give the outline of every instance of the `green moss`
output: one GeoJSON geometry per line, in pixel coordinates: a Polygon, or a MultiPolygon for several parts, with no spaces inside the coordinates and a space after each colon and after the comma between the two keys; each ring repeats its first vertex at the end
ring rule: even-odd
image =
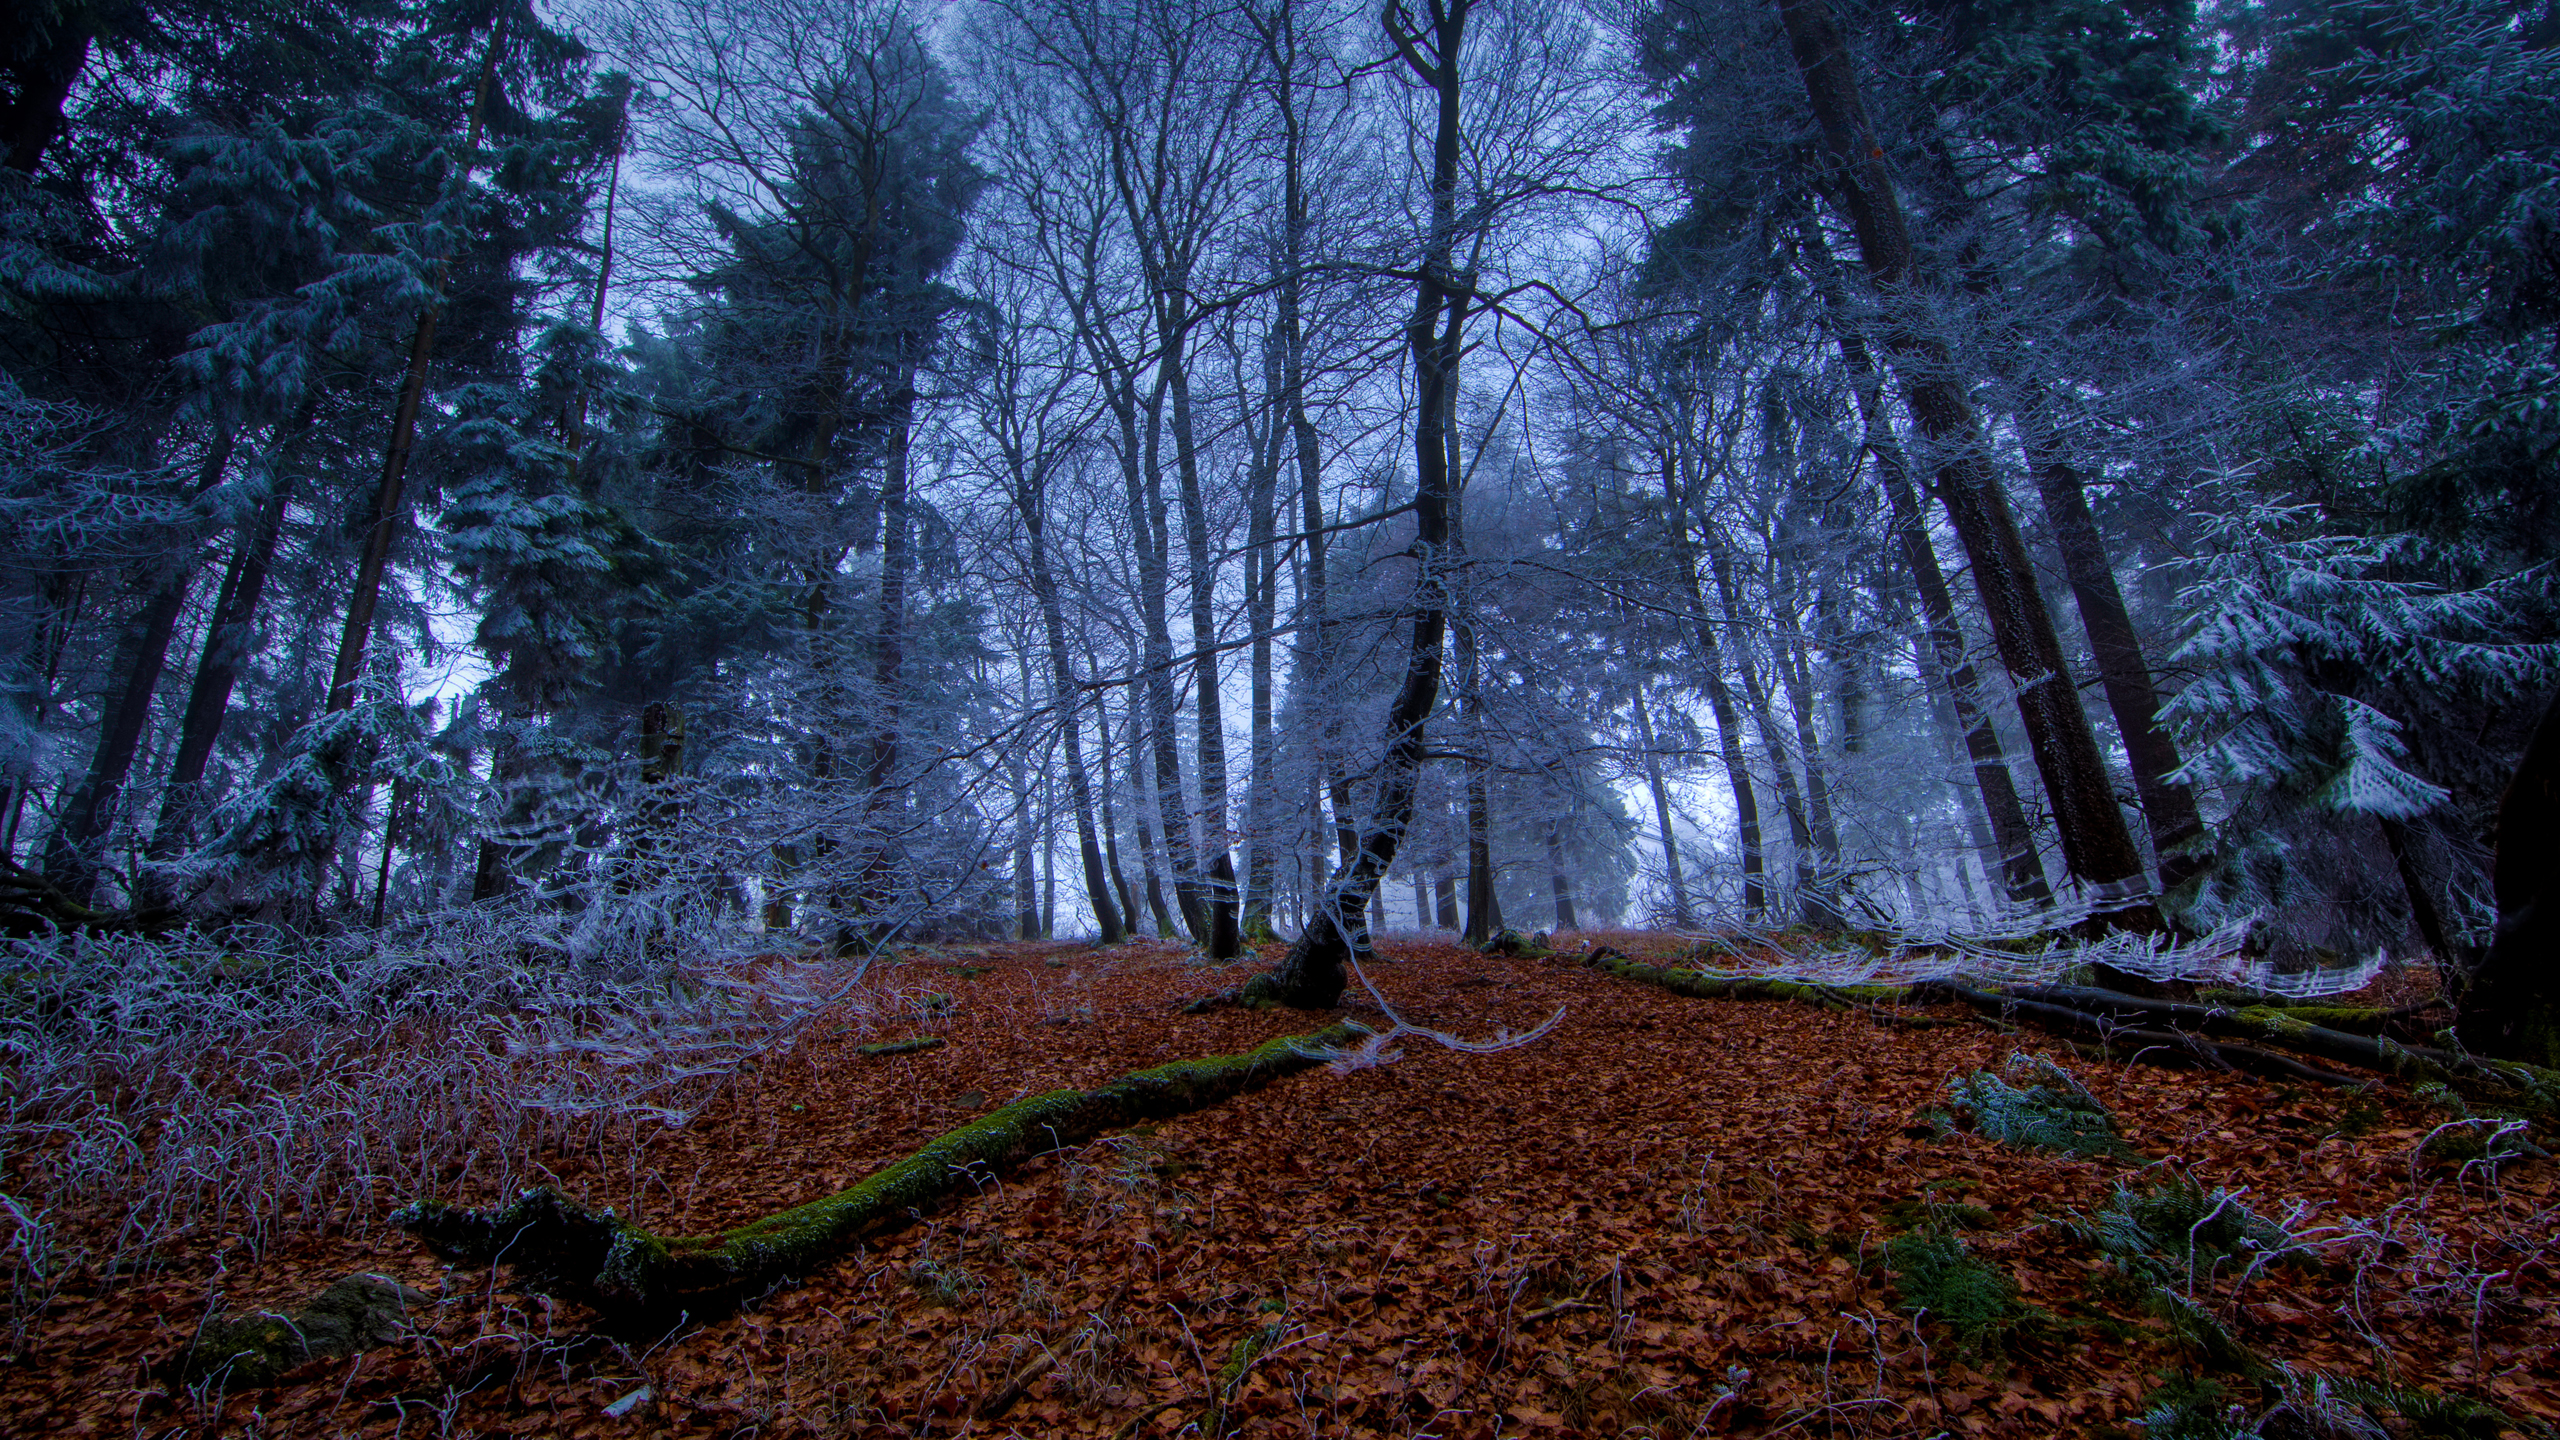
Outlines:
{"type": "Polygon", "coordinates": [[[1900,1004],[1910,997],[1905,987],[1860,985],[1832,986],[1777,979],[1710,975],[1696,970],[1649,965],[1610,951],[1596,951],[1587,961],[1594,968],[1623,979],[1654,985],[1693,998],[1743,1000],[1787,1000],[1838,1010],[1853,1004],[1900,1004]]]}
{"type": "Polygon", "coordinates": [[[447,1259],[508,1264],[540,1289],[593,1298],[635,1312],[702,1311],[745,1290],[809,1269],[843,1244],[1027,1155],[1075,1143],[1118,1126],[1195,1111],[1319,1062],[1324,1051],[1354,1043],[1366,1030],[1343,1024],[1311,1035],[1281,1037],[1247,1052],[1176,1062],[1129,1074],[1090,1091],[1060,1089],[1021,1099],[941,1135],[913,1154],[850,1188],[712,1236],[659,1237],[623,1221],[610,1210],[588,1210],[543,1187],[492,1213],[418,1201],[395,1214],[394,1221],[447,1259]]]}
{"type": "Polygon", "coordinates": [[[945,1042],[941,1036],[924,1036],[892,1041],[869,1043],[858,1047],[858,1053],[866,1057],[892,1056],[922,1052],[941,1047],[945,1042]]]}

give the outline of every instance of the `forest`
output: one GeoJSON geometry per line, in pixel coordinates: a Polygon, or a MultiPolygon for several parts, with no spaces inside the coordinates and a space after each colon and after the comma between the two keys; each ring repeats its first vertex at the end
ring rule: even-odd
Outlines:
{"type": "Polygon", "coordinates": [[[2560,762],[2560,0],[19,0],[0,29],[0,1403],[21,1433],[158,1435],[2053,1436],[2302,1440],[2560,1436],[2560,762]]]}

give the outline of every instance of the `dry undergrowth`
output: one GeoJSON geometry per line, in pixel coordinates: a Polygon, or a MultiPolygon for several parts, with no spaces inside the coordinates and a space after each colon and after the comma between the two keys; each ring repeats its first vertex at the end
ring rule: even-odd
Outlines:
{"type": "MultiPolygon", "coordinates": [[[[662,1338],[604,1337],[583,1309],[514,1290],[505,1274],[444,1269],[368,1214],[278,1230],[256,1256],[237,1234],[174,1234],[143,1274],[66,1273],[0,1380],[0,1403],[17,1433],[504,1435],[1936,1435],[2129,1434],[2154,1397],[2209,1396],[2188,1416],[2361,1382],[2484,1399],[2522,1424],[2560,1421],[2554,1165],[2529,1161],[2497,1174],[2412,1159],[2443,1115],[2406,1096],[2360,1097],[2088,1062],[2049,1042],[1965,1024],[1923,1029],[1797,1005],[1696,1001],[1597,975],[1565,958],[1479,956],[1443,943],[1390,943],[1375,977],[1407,1018],[1475,1036],[1528,1027],[1566,1003],[1563,1026],[1533,1047],[1485,1056],[1418,1047],[1390,1066],[1292,1077],[1234,1103],[1048,1156],[730,1316],[662,1338]],[[230,1394],[155,1380],[219,1295],[226,1307],[292,1306],[354,1270],[380,1271],[438,1297],[414,1337],[351,1360],[310,1364],[279,1389],[230,1394]],[[2189,1265],[2181,1310],[2085,1238],[2116,1197],[2192,1181],[2196,1193],[2237,1196],[2301,1254],[2281,1265],[2189,1265]],[[2114,1117],[2131,1159],[2016,1150],[1934,1119],[1954,1081],[2024,1052],[2060,1062],[2114,1117]],[[1915,1306],[1904,1254],[1992,1266],[2014,1303],[1994,1344],[1977,1344],[1915,1306]],[[2217,1358],[2199,1314],[2235,1347],[2217,1358]]],[[[842,1187],[968,1116],[1016,1097],[1307,1028],[1290,1013],[1179,1015],[1174,1003],[1235,981],[1164,944],[1103,953],[1067,944],[924,952],[873,979],[868,1008],[802,1024],[640,1149],[568,1145],[476,1161],[484,1174],[542,1175],[666,1230],[712,1230],[842,1187]],[[948,1043],[904,1055],[860,1051],[926,1025],[948,1043]]]]}

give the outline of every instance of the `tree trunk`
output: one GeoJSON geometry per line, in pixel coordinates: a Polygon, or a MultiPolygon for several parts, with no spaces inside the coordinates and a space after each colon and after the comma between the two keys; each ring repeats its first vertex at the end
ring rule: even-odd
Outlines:
{"type": "Polygon", "coordinates": [[[1166,609],[1169,584],[1169,519],[1163,491],[1160,452],[1166,378],[1160,371],[1146,410],[1145,440],[1124,464],[1138,564],[1144,643],[1143,691],[1147,707],[1146,732],[1153,759],[1156,816],[1184,927],[1195,944],[1208,943],[1210,922],[1199,891],[1197,866],[1180,771],[1173,655],[1166,609]]]}
{"type": "Polygon", "coordinates": [[[2089,507],[2082,476],[2067,462],[2041,402],[2030,398],[2018,416],[2030,462],[2129,762],[2158,864],[2161,890],[2170,892],[2198,873],[2209,861],[2199,852],[2205,834],[2192,789],[2170,778],[2183,764],[2174,738],[2159,718],[2161,701],[2100,532],[2089,507]]]}
{"type": "Polygon", "coordinates": [[[1670,503],[1672,537],[1690,611],[1691,627],[1701,676],[1717,731],[1719,757],[1735,802],[1738,835],[1742,851],[1743,909],[1746,919],[1757,921],[1767,909],[1765,881],[1765,846],[1755,788],[1744,751],[1741,720],[1726,679],[1728,669],[1712,614],[1706,603],[1690,533],[1690,490],[1679,470],[1676,451],[1666,450],[1662,460],[1665,494],[1670,503]]]}
{"type": "MultiPolygon", "coordinates": [[[[1780,802],[1787,819],[1794,864],[1800,923],[1835,930],[1845,924],[1824,895],[1816,865],[1816,839],[1788,755],[1790,745],[1778,728],[1771,700],[1750,657],[1736,656],[1734,666],[1742,679],[1745,699],[1770,762],[1780,802]]],[[[1739,591],[1733,579],[1724,546],[1712,531],[1705,531],[1708,556],[1726,618],[1738,624],[1741,615],[1739,591]]]]}
{"type": "Polygon", "coordinates": [[[1779,0],[1782,16],[1869,276],[1888,301],[1887,349],[1903,382],[1906,403],[1917,427],[1938,448],[1938,492],[1966,549],[1998,649],[2017,689],[2018,704],[2059,827],[2067,868],[2115,910],[2111,923],[2146,929],[2158,927],[2157,907],[2141,900],[2144,867],[2119,809],[2007,501],[1992,469],[1980,418],[1955,371],[1954,354],[1919,324],[1917,256],[1860,96],[1856,76],[1829,0],[1779,0]]]}
{"type": "Polygon", "coordinates": [[[2042,909],[2051,904],[2050,886],[1955,611],[1954,603],[1911,481],[1908,462],[1883,411],[1880,376],[1863,337],[1852,326],[1817,228],[1808,223],[1802,229],[1815,253],[1841,353],[1853,379],[1869,451],[1875,457],[1899,546],[1918,593],[1925,627],[1924,672],[1942,681],[1971,762],[1982,806],[1998,848],[1998,861],[2010,902],[2042,909]]]}
{"type": "Polygon", "coordinates": [[[1100,774],[1101,833],[1110,875],[1127,934],[1134,935],[1139,923],[1139,910],[1121,858],[1115,806],[1113,796],[1117,787],[1113,778],[1112,749],[1107,695],[1098,691],[1095,698],[1099,745],[1097,756],[1100,774]]]}
{"type": "MultiPolygon", "coordinates": [[[[0,118],[0,143],[6,143],[6,164],[24,174],[33,176],[62,125],[64,108],[84,69],[93,41],[83,6],[62,6],[55,9],[54,23],[44,43],[10,59],[8,67],[16,86],[16,98],[0,118]]],[[[22,39],[33,26],[23,18],[19,23],[22,39]]]]}
{"type": "MultiPolygon", "coordinates": [[[[108,831],[150,717],[152,701],[197,564],[192,543],[184,560],[175,560],[143,606],[118,649],[112,673],[123,677],[102,713],[97,744],[81,782],[72,793],[47,840],[43,859],[47,878],[79,904],[88,904],[94,889],[98,860],[95,848],[108,831]]],[[[227,429],[218,435],[199,473],[191,495],[202,496],[221,480],[234,446],[227,429]]]]}
{"type": "Polygon", "coordinates": [[[1495,868],[1491,852],[1491,828],[1488,741],[1483,723],[1478,652],[1472,622],[1461,621],[1452,626],[1462,720],[1467,738],[1463,766],[1466,806],[1467,870],[1466,923],[1463,938],[1471,944],[1484,944],[1503,929],[1495,868]]]}
{"type": "MultiPolygon", "coordinates": [[[[1058,727],[1063,735],[1069,787],[1088,902],[1096,916],[1101,944],[1113,944],[1125,937],[1121,910],[1114,902],[1095,821],[1091,781],[1085,764],[1081,726],[1083,688],[1076,677],[1052,563],[1045,542],[1045,480],[1026,475],[1015,486],[1016,505],[1024,524],[1030,556],[1030,578],[1040,610],[1048,649],[1058,727]]],[[[1021,457],[1024,466],[1042,463],[1035,457],[1021,457]]]]}
{"type": "Polygon", "coordinates": [[[1130,746],[1128,773],[1134,825],[1138,841],[1147,903],[1159,938],[1172,938],[1179,933],[1165,898],[1159,876],[1165,868],[1150,822],[1150,813],[1162,808],[1151,803],[1151,793],[1146,779],[1144,755],[1148,748],[1137,693],[1133,684],[1127,724],[1130,746]]]}
{"type": "Polygon", "coordinates": [[[1672,922],[1676,928],[1686,929],[1693,924],[1690,900],[1660,762],[1660,756],[1641,679],[1633,692],[1633,708],[1644,758],[1646,777],[1662,840],[1668,883],[1672,898],[1672,922]]]}
{"type": "Polygon", "coordinates": [[[1567,871],[1558,822],[1550,818],[1545,828],[1545,844],[1550,867],[1551,885],[1556,917],[1556,927],[1560,930],[1576,930],[1578,926],[1571,883],[1567,871]]]}
{"type": "Polygon", "coordinates": [[[2555,693],[2503,796],[2497,821],[2493,889],[2498,916],[2490,945],[2461,992],[2456,1032],[2464,1047],[2478,1053],[2560,1069],[2560,693],[2555,693]]]}
{"type": "Polygon", "coordinates": [[[1437,928],[1454,933],[1461,931],[1462,925],[1459,903],[1457,878],[1453,875],[1443,874],[1435,878],[1433,885],[1434,911],[1437,928]]]}
{"type": "Polygon", "coordinates": [[[1458,341],[1469,297],[1453,276],[1459,148],[1460,63],[1464,25],[1473,0],[1427,0],[1431,33],[1426,57],[1423,38],[1402,29],[1402,7],[1390,5],[1382,22],[1408,66],[1437,96],[1432,160],[1430,219],[1406,341],[1416,372],[1414,444],[1417,469],[1415,614],[1405,674],[1387,717],[1373,810],[1359,833],[1358,854],[1333,877],[1316,911],[1272,980],[1278,999],[1300,1008],[1330,1008],[1347,984],[1346,961],[1365,946],[1367,909],[1413,818],[1417,784],[1425,752],[1424,727],[1439,692],[1452,584],[1448,564],[1455,483],[1443,424],[1460,359],[1458,341]]]}
{"type": "Polygon", "coordinates": [[[315,395],[287,436],[279,437],[262,460],[271,493],[243,525],[226,568],[182,718],[180,737],[147,855],[154,860],[171,859],[193,843],[204,810],[203,778],[220,734],[240,668],[250,656],[256,620],[290,500],[289,450],[309,429],[318,403],[315,395]]]}
{"type": "MultiPolygon", "coordinates": [[[[338,713],[354,706],[390,552],[407,509],[405,483],[450,269],[450,259],[439,259],[430,278],[428,300],[419,317],[395,408],[373,507],[334,663],[326,709],[338,713]]],[[[504,25],[502,17],[492,28],[467,125],[463,182],[467,186],[474,170],[488,102],[497,80],[504,25]]]]}

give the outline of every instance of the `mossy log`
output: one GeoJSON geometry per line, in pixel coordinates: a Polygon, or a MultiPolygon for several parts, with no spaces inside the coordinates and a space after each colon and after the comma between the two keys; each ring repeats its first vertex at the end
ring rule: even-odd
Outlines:
{"type": "Polygon", "coordinates": [[[2091,987],[2022,986],[1990,991],[1942,981],[1909,986],[1836,986],[1758,977],[1731,977],[1645,964],[1604,948],[1586,962],[1610,974],[1698,998],[1799,1001],[1833,1009],[1952,1000],[1987,1014],[2070,1033],[2099,1033],[2147,1047],[2143,1060],[2182,1068],[2203,1061],[2270,1078],[2347,1085],[2355,1081],[2262,1047],[2269,1044],[2355,1069],[2445,1085],[2470,1098],[2547,1118],[2560,1118],[2560,1072],[2517,1062],[2492,1060],[2314,1025],[2297,1011],[2268,1006],[2233,1009],[2186,1004],[2091,987]]]}
{"type": "Polygon", "coordinates": [[[1369,1031],[1346,1023],[1312,1034],[1281,1037],[1248,1052],[1177,1062],[1126,1075],[1092,1090],[1059,1089],[1022,1099],[954,1130],[847,1190],[715,1234],[661,1237],[616,1216],[611,1209],[590,1210],[544,1186],[497,1210],[467,1209],[424,1200],[402,1208],[392,1220],[446,1260],[479,1264],[505,1263],[536,1290],[592,1301],[616,1319],[642,1320],[709,1313],[784,1277],[806,1271],[850,1241],[953,1191],[971,1188],[985,1172],[1129,1124],[1197,1111],[1322,1061],[1324,1052],[1355,1043],[1369,1031]]]}
{"type": "Polygon", "coordinates": [[[1910,987],[1862,985],[1837,986],[1768,978],[1711,975],[1697,970],[1648,965],[1605,946],[1588,957],[1588,964],[1611,975],[1653,985],[1695,998],[1743,1000],[1790,1000],[1841,1010],[1859,1004],[1874,1005],[1903,1003],[1916,998],[1910,987]]]}

